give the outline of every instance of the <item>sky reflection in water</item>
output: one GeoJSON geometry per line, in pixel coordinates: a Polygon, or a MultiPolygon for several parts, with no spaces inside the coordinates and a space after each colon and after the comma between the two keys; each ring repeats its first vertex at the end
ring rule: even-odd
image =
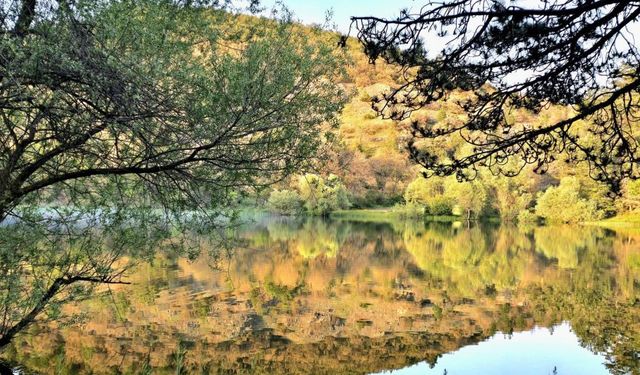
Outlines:
{"type": "Polygon", "coordinates": [[[385,371],[378,374],[409,375],[443,374],[452,375],[480,374],[491,375],[513,374],[526,375],[557,374],[576,374],[587,375],[610,374],[604,365],[605,359],[603,355],[593,353],[580,345],[578,338],[571,330],[569,323],[565,322],[552,328],[536,327],[530,331],[516,332],[511,335],[499,333],[486,340],[475,345],[466,346],[454,352],[443,355],[434,367],[430,367],[428,363],[423,362],[397,371],[385,371]]]}

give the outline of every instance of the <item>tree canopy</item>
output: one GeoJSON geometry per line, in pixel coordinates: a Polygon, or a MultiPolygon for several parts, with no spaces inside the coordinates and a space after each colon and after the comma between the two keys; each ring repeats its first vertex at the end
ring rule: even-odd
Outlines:
{"type": "Polygon", "coordinates": [[[318,38],[311,40],[292,32],[289,20],[259,20],[241,29],[234,27],[233,16],[219,11],[222,2],[114,1],[73,2],[46,0],[14,0],[0,7],[0,220],[19,203],[39,199],[44,194],[82,199],[102,199],[108,205],[121,200],[120,193],[140,192],[155,202],[189,204],[195,201],[223,202],[231,190],[272,183],[303,166],[315,155],[322,142],[323,130],[332,124],[343,101],[340,87],[325,78],[342,75],[342,62],[331,46],[318,38]]]}
{"type": "Polygon", "coordinates": [[[405,82],[373,100],[373,107],[383,116],[395,119],[406,119],[415,110],[447,97],[454,90],[464,90],[474,94],[458,103],[467,115],[462,124],[439,126],[419,121],[412,121],[413,140],[409,145],[411,157],[425,168],[427,175],[456,175],[461,179],[473,178],[479,167],[486,167],[496,174],[511,176],[518,173],[526,165],[534,165],[538,172],[544,173],[551,163],[559,159],[574,163],[587,162],[591,178],[609,183],[616,190],[623,179],[640,177],[637,166],[639,159],[637,132],[634,126],[639,114],[640,74],[638,70],[639,52],[631,30],[640,15],[640,4],[636,1],[590,0],[556,0],[540,2],[538,6],[502,3],[497,1],[460,0],[429,3],[416,12],[403,11],[398,18],[352,17],[358,36],[372,62],[381,59],[402,66],[405,82]],[[463,155],[442,157],[421,147],[417,139],[434,139],[457,135],[473,146],[463,155]],[[538,125],[514,121],[509,116],[515,111],[522,108],[537,114],[552,105],[570,106],[572,110],[564,117],[538,125]],[[442,51],[430,51],[431,43],[437,40],[445,43],[442,51]]]}
{"type": "Polygon", "coordinates": [[[228,1],[90,1],[16,0],[0,4],[0,301],[0,348],[6,345],[26,326],[45,315],[55,318],[56,306],[92,294],[92,285],[125,282],[121,279],[136,262],[154,252],[160,242],[186,256],[207,248],[220,250],[230,243],[225,230],[213,230],[209,224],[225,227],[224,208],[245,191],[274,183],[312,163],[335,125],[345,94],[333,78],[343,76],[344,62],[341,53],[322,37],[308,38],[320,31],[308,28],[305,35],[297,33],[287,14],[280,19],[247,19],[229,12],[228,1]]]}

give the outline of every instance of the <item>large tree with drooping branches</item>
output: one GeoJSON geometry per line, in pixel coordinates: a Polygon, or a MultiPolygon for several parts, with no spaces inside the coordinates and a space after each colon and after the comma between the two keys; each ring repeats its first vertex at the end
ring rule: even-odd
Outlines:
{"type": "Polygon", "coordinates": [[[122,199],[116,194],[136,190],[144,194],[140,202],[154,201],[166,207],[179,201],[181,210],[205,201],[220,204],[236,191],[275,182],[303,167],[318,153],[324,131],[332,125],[342,104],[341,89],[327,78],[342,74],[342,63],[332,46],[318,39],[311,41],[294,33],[289,20],[261,20],[246,25],[245,30],[234,29],[227,2],[121,1],[12,0],[0,6],[0,221],[20,203],[46,203],[49,198],[100,198],[110,205],[122,199]]]}

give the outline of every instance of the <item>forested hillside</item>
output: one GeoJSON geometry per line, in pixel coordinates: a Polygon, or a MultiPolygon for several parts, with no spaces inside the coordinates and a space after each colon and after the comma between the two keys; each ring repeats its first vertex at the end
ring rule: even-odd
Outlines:
{"type": "MultiPolygon", "coordinates": [[[[339,79],[351,97],[342,112],[335,140],[314,170],[304,172],[277,187],[270,197],[265,196],[271,209],[276,212],[288,214],[304,212],[315,214],[327,214],[331,211],[350,208],[395,207],[396,211],[406,216],[437,215],[455,215],[469,218],[496,217],[510,221],[530,222],[542,220],[549,222],[580,222],[597,220],[636,210],[640,203],[640,182],[625,182],[620,194],[611,194],[607,186],[591,179],[588,165],[571,163],[562,156],[548,168],[509,162],[503,169],[519,173],[512,177],[494,176],[486,170],[478,170],[471,181],[459,182],[455,176],[423,178],[421,168],[410,161],[407,146],[411,139],[411,122],[418,120],[431,124],[433,131],[465,122],[465,114],[461,106],[471,95],[460,90],[452,92],[444,99],[412,113],[404,122],[380,118],[372,108],[372,102],[384,92],[402,84],[405,80],[400,69],[380,61],[371,64],[356,40],[348,39],[345,50],[349,64],[346,78],[339,79]]],[[[570,107],[552,106],[537,114],[521,110],[506,114],[508,121],[515,127],[538,127],[546,122],[564,119],[573,114],[570,107]]],[[[446,157],[468,153],[471,146],[457,133],[445,140],[423,140],[416,145],[446,157]]],[[[596,138],[590,132],[590,124],[582,123],[579,130],[584,139],[596,138]]],[[[329,41],[338,40],[338,36],[328,32],[321,35],[329,41]]]]}

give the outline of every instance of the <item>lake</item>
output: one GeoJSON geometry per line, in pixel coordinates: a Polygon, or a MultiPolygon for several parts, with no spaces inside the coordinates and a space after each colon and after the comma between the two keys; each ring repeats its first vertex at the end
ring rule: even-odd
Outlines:
{"type": "Polygon", "coordinates": [[[266,217],[236,229],[234,246],[223,251],[207,251],[190,259],[176,255],[169,249],[159,248],[152,260],[139,262],[126,276],[132,285],[114,285],[100,290],[96,297],[59,306],[61,318],[31,324],[1,355],[21,373],[98,374],[175,374],[179,373],[256,374],[640,374],[640,229],[611,230],[590,226],[529,227],[483,224],[397,222],[379,223],[266,217]]]}

